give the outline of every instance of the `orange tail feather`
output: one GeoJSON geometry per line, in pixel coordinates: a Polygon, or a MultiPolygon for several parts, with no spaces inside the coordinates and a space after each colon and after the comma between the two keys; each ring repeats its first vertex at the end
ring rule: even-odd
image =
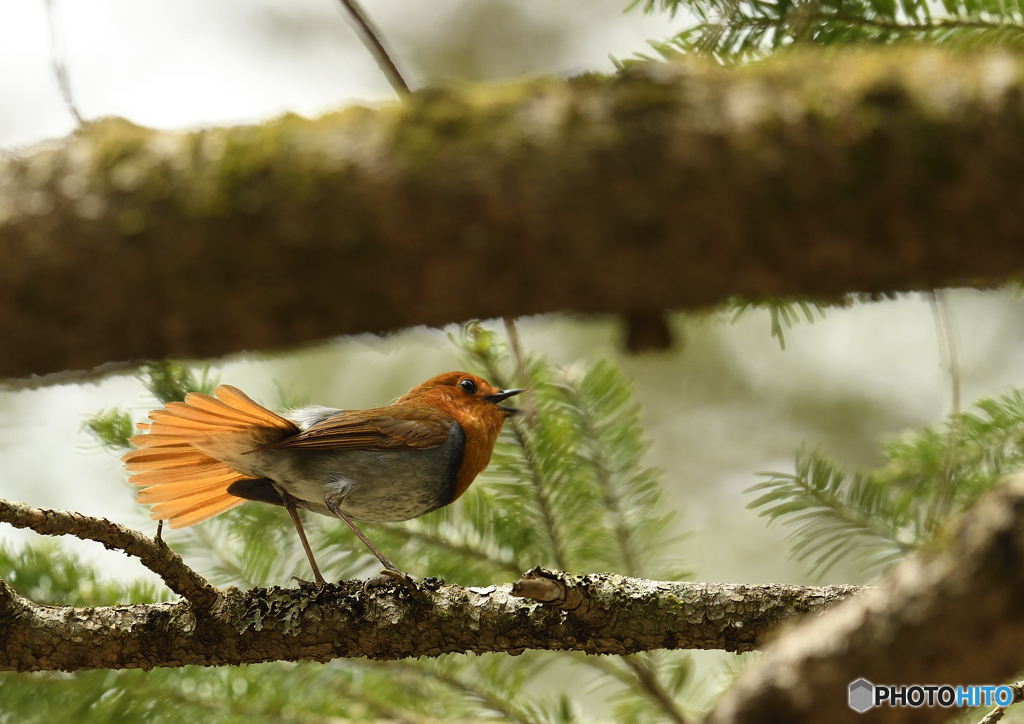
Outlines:
{"type": "Polygon", "coordinates": [[[270,434],[277,439],[299,431],[294,424],[257,404],[236,388],[222,384],[214,391],[218,399],[199,393],[190,393],[184,402],[173,402],[149,414],[152,423],[138,423],[137,428],[147,432],[130,437],[130,442],[138,448],[121,457],[126,469],[133,473],[128,481],[143,488],[137,496],[138,503],[152,504],[151,518],[167,520],[171,528],[185,527],[204,521],[245,501],[226,492],[234,481],[251,477],[202,451],[196,446],[223,437],[251,431],[254,440],[270,434]]]}

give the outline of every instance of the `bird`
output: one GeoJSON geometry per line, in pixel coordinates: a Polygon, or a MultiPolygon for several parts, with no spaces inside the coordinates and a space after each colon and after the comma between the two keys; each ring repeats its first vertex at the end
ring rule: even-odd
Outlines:
{"type": "Polygon", "coordinates": [[[149,413],[150,423],[136,423],[141,432],[128,439],[135,448],[121,456],[131,483],[142,488],[135,500],[152,506],[149,513],[154,520],[166,520],[171,528],[190,527],[251,500],[285,507],[290,516],[313,571],[315,586],[325,585],[298,515],[298,508],[342,520],[383,564],[382,576],[415,587],[414,582],[378,550],[353,522],[399,522],[417,517],[456,501],[488,465],[497,439],[506,419],[520,411],[501,403],[525,389],[498,389],[482,378],[464,371],[442,373],[416,386],[389,406],[359,410],[345,410],[313,405],[276,413],[258,404],[232,385],[218,385],[213,396],[196,392],[149,413]]]}

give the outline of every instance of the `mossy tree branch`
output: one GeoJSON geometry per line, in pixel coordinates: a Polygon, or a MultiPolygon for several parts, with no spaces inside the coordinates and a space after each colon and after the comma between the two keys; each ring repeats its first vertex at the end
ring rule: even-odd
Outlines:
{"type": "Polygon", "coordinates": [[[612,79],[539,80],[505,86],[418,92],[403,103],[374,110],[356,108],[310,121],[291,116],[256,126],[173,133],[142,129],[119,119],[93,122],[68,139],[0,163],[0,378],[86,369],[105,363],[167,357],[208,357],[252,349],[278,349],[343,334],[564,310],[629,315],[712,305],[732,296],[803,295],[832,298],[850,293],[888,293],[961,284],[992,286],[1024,273],[1024,215],[1017,213],[1024,187],[1024,60],[1004,54],[967,55],[908,48],[891,51],[793,54],[735,70],[696,63],[646,65],[612,79]]]}

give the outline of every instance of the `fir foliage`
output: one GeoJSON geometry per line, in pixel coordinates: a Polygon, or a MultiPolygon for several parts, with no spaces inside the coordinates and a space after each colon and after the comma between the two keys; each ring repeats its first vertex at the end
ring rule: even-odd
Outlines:
{"type": "MultiPolygon", "coordinates": [[[[495,332],[471,323],[452,338],[465,354],[467,365],[500,386],[529,388],[520,403],[525,411],[507,423],[488,469],[457,503],[406,523],[365,525],[366,534],[401,567],[418,576],[433,575],[458,584],[484,586],[511,581],[536,564],[576,571],[610,571],[651,578],[677,578],[685,573],[672,555],[671,517],[661,500],[661,472],[642,464],[649,446],[629,381],[612,363],[584,361],[559,369],[536,355],[514,361],[495,332]]],[[[87,722],[192,718],[197,721],[329,721],[332,717],[358,720],[568,722],[583,716],[573,696],[537,694],[535,684],[551,669],[570,661],[587,667],[573,674],[593,680],[590,689],[610,696],[618,722],[679,720],[693,691],[691,657],[678,651],[625,657],[587,657],[564,653],[529,651],[520,656],[445,656],[435,660],[393,662],[337,661],[327,664],[271,664],[232,668],[0,676],[0,724],[7,712],[18,712],[18,721],[62,720],[70,715],[87,722]]],[[[308,564],[287,514],[276,506],[245,504],[190,529],[169,532],[170,544],[215,585],[256,586],[284,585],[290,576],[309,577],[308,564]]],[[[0,574],[33,601],[84,605],[160,599],[154,587],[101,583],[93,567],[62,553],[56,543],[49,543],[13,553],[0,551],[0,574]]],[[[379,564],[345,526],[324,516],[302,515],[324,576],[331,580],[375,574],[379,564]]],[[[216,383],[207,370],[197,373],[177,362],[147,365],[139,379],[158,403],[181,400],[191,391],[211,392],[216,383]]],[[[94,415],[85,425],[107,447],[120,454],[134,429],[129,414],[114,410],[94,415]]],[[[279,396],[291,406],[302,401],[294,392],[279,387],[279,396]]]]}
{"type": "Polygon", "coordinates": [[[211,395],[218,383],[218,378],[210,376],[209,366],[205,366],[198,375],[193,369],[184,363],[172,360],[147,363],[142,369],[140,379],[148,391],[163,404],[176,401],[182,402],[189,392],[199,392],[211,395]]]}
{"type": "MultiPolygon", "coordinates": [[[[664,513],[658,481],[661,472],[638,465],[649,445],[641,428],[632,388],[620,371],[608,362],[582,362],[556,371],[541,358],[509,359],[507,348],[494,333],[477,324],[464,325],[457,342],[466,353],[470,366],[501,387],[526,387],[531,393],[523,402],[524,414],[513,418],[497,448],[491,468],[505,487],[506,501],[520,496],[523,514],[540,525],[528,526],[540,545],[537,555],[547,555],[556,567],[569,570],[610,570],[651,578],[683,577],[684,573],[668,561],[673,539],[666,534],[673,515],[664,513]]],[[[575,657],[579,662],[600,672],[605,683],[594,682],[595,687],[619,683],[613,699],[617,722],[682,721],[687,717],[679,700],[687,698],[693,659],[684,652],[660,652],[626,657],[575,657]]]]}
{"type": "Polygon", "coordinates": [[[0,577],[20,595],[43,605],[107,606],[168,600],[171,595],[162,586],[146,581],[137,581],[127,584],[101,578],[99,572],[79,558],[64,551],[56,540],[44,539],[15,551],[10,545],[0,544],[0,577]]]}
{"type": "Polygon", "coordinates": [[[880,571],[911,549],[900,537],[907,522],[908,511],[894,500],[887,489],[870,475],[847,473],[817,453],[801,450],[797,457],[795,474],[767,473],[768,479],[747,491],[761,494],[748,507],[756,509],[771,523],[779,522],[791,529],[787,538],[792,556],[801,561],[809,561],[811,575],[822,575],[843,558],[852,557],[867,571],[880,571]]]}
{"type": "Polygon", "coordinates": [[[122,410],[114,408],[103,410],[87,418],[83,423],[83,427],[93,434],[102,445],[111,449],[126,449],[130,447],[128,440],[134,433],[133,423],[130,415],[122,410]]]}
{"type": "Polygon", "coordinates": [[[652,43],[654,50],[665,58],[695,52],[713,56],[724,61],[739,61],[757,58],[785,48],[806,45],[830,46],[855,44],[938,43],[959,47],[995,46],[1013,48],[1024,47],[1024,5],[1018,2],[999,2],[988,0],[831,0],[813,3],[799,3],[788,0],[687,0],[634,0],[627,7],[642,7],[645,12],[667,12],[675,16],[682,8],[691,11],[698,22],[665,41],[652,43]]]}
{"type": "Polygon", "coordinates": [[[765,473],[766,480],[748,489],[759,496],[748,505],[769,521],[787,527],[792,556],[808,563],[812,574],[822,575],[840,560],[851,560],[866,576],[881,574],[908,552],[923,548],[935,540],[951,517],[966,508],[1007,474],[1024,469],[1024,391],[1015,389],[1001,396],[978,401],[971,410],[951,415],[941,427],[930,426],[907,434],[885,446],[886,465],[874,471],[849,472],[817,452],[799,451],[794,473],[765,473]]]}
{"type": "MultiPolygon", "coordinates": [[[[216,378],[210,376],[208,364],[198,375],[186,364],[176,361],[166,360],[158,362],[151,362],[141,368],[140,380],[146,389],[160,402],[184,401],[185,396],[190,392],[200,392],[211,395],[218,383],[216,378]]],[[[101,444],[111,449],[126,449],[130,447],[128,440],[135,432],[131,416],[125,411],[114,408],[101,411],[85,420],[82,426],[93,434],[101,444]]]]}
{"type": "Polygon", "coordinates": [[[791,299],[773,299],[750,300],[738,297],[725,304],[725,311],[731,314],[731,320],[734,324],[744,313],[753,310],[766,310],[769,314],[771,325],[771,334],[778,342],[781,349],[785,351],[785,330],[791,329],[804,318],[808,324],[814,324],[816,314],[824,320],[829,303],[819,300],[791,299]]]}

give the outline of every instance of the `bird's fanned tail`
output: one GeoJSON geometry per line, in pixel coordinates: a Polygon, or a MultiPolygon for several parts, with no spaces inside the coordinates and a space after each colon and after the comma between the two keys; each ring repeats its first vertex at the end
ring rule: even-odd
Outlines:
{"type": "Polygon", "coordinates": [[[299,432],[295,424],[257,404],[236,388],[222,384],[215,391],[216,398],[200,393],[190,393],[183,402],[168,402],[164,409],[152,411],[149,416],[152,423],[138,423],[139,429],[147,431],[129,439],[138,448],[122,456],[126,468],[133,473],[128,482],[144,488],[137,496],[138,503],[152,504],[151,518],[167,520],[172,529],[191,526],[241,504],[245,500],[226,492],[233,482],[251,477],[199,449],[221,440],[263,442],[268,436],[278,438],[299,432]]]}

